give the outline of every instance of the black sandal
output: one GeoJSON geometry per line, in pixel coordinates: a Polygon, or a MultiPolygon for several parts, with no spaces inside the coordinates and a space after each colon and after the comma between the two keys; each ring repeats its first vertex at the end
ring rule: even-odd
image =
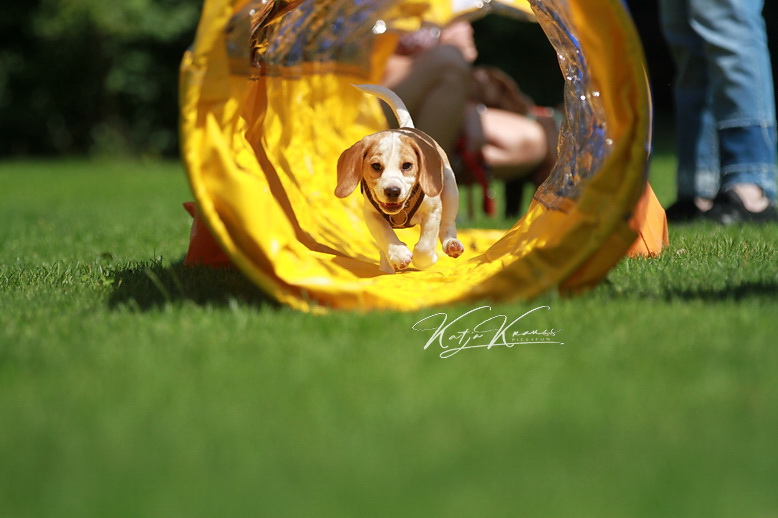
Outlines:
{"type": "Polygon", "coordinates": [[[688,223],[701,220],[705,218],[706,211],[701,210],[696,204],[693,199],[679,199],[666,209],[666,215],[669,223],[688,223]]]}
{"type": "Polygon", "coordinates": [[[730,189],[719,193],[715,199],[713,206],[705,215],[710,220],[723,225],[729,225],[741,223],[754,223],[758,224],[769,223],[778,223],[778,213],[773,202],[765,210],[758,212],[753,212],[748,210],[740,197],[735,191],[730,189]]]}

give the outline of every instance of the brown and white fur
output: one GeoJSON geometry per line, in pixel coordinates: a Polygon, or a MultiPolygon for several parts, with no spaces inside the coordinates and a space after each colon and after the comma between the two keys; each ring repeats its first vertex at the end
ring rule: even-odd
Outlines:
{"type": "Polygon", "coordinates": [[[376,85],[353,85],[358,89],[376,96],[388,104],[397,118],[400,128],[395,130],[387,130],[367,136],[342,153],[338,160],[336,196],[342,198],[350,195],[363,180],[366,190],[363,210],[366,223],[380,250],[380,269],[388,274],[405,269],[411,264],[418,269],[427,269],[437,261],[436,240],[440,240],[444,253],[455,258],[464,253],[464,246],[457,238],[456,224],[459,196],[454,174],[444,151],[432,138],[414,127],[410,114],[401,99],[392,91],[376,85]],[[410,226],[420,224],[420,237],[412,252],[396,235],[393,228],[375,206],[388,215],[399,215],[406,209],[405,204],[417,183],[424,194],[423,200],[410,220],[410,226]],[[369,195],[375,203],[369,201],[369,195]]]}

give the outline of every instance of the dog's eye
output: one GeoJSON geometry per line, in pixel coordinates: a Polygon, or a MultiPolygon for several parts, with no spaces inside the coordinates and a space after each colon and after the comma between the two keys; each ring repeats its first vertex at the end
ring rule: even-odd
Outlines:
{"type": "Polygon", "coordinates": [[[380,163],[374,163],[372,164],[371,165],[372,169],[376,171],[381,171],[382,168],[380,163]]]}
{"type": "Polygon", "coordinates": [[[414,165],[410,162],[406,162],[402,164],[402,169],[406,171],[411,169],[413,166],[414,165]]]}

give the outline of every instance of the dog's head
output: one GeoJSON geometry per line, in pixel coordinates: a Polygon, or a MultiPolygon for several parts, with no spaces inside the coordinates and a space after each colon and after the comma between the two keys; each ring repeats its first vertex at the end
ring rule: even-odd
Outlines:
{"type": "Polygon", "coordinates": [[[425,194],[429,196],[438,196],[443,188],[443,159],[437,145],[431,137],[416,129],[403,128],[398,130],[383,131],[364,138],[342,153],[338,160],[336,196],[342,198],[351,194],[363,178],[374,199],[385,213],[394,214],[402,209],[414,186],[418,182],[425,194]]]}

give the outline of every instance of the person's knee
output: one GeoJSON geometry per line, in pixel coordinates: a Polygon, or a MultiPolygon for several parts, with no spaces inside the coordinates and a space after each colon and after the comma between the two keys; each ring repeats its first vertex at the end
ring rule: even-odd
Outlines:
{"type": "Polygon", "coordinates": [[[505,137],[512,140],[505,145],[517,163],[531,164],[541,161],[546,155],[548,148],[547,136],[541,125],[535,121],[527,121],[512,132],[506,133],[505,137]]]}
{"type": "Polygon", "coordinates": [[[547,152],[549,145],[546,132],[540,124],[540,123],[535,122],[535,124],[531,124],[527,132],[527,140],[526,144],[529,150],[530,149],[534,159],[539,161],[543,159],[547,152]]]}
{"type": "Polygon", "coordinates": [[[429,52],[429,60],[426,60],[422,65],[426,67],[429,73],[453,78],[466,79],[470,77],[471,65],[465,59],[461,51],[455,47],[450,45],[442,45],[430,51],[429,52]]]}

